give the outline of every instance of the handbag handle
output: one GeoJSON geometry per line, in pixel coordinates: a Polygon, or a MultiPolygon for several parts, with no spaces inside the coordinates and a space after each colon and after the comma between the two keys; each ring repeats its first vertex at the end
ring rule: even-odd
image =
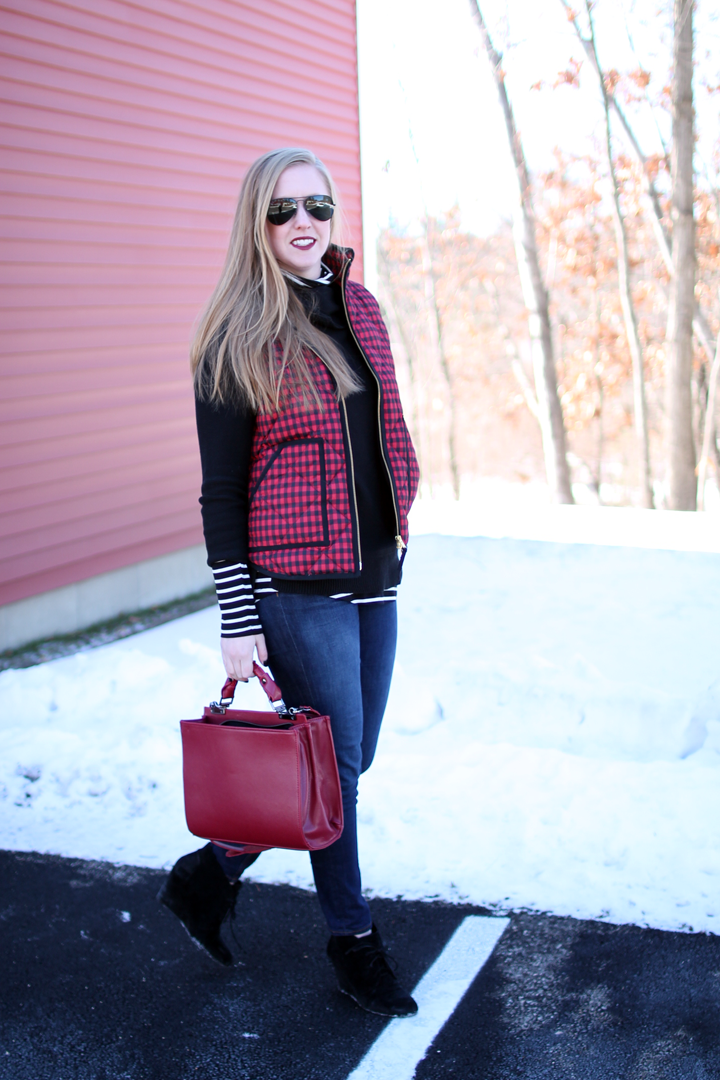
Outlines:
{"type": "MultiPolygon", "coordinates": [[[[269,700],[276,712],[281,713],[287,713],[280,689],[271,677],[255,660],[253,666],[253,674],[259,681],[269,700]]],[[[222,688],[220,700],[220,705],[225,708],[232,704],[238,680],[228,677],[222,688]]]]}

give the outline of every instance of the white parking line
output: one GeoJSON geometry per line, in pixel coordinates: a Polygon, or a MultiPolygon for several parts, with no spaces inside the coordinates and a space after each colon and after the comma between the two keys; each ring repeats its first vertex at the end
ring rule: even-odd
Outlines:
{"type": "Polygon", "coordinates": [[[443,951],[415,988],[413,995],[418,1005],[418,1014],[413,1017],[392,1020],[347,1080],[412,1080],[417,1065],[488,959],[510,920],[506,918],[467,916],[448,942],[443,951]]]}

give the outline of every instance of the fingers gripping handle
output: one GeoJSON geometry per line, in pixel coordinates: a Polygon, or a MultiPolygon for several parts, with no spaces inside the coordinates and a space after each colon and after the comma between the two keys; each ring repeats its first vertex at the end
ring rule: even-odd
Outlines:
{"type": "MultiPolygon", "coordinates": [[[[270,676],[258,663],[253,662],[253,675],[257,677],[274,709],[278,712],[286,712],[280,689],[270,676]]],[[[238,680],[228,678],[222,688],[220,702],[221,706],[227,707],[232,703],[238,680]]]]}

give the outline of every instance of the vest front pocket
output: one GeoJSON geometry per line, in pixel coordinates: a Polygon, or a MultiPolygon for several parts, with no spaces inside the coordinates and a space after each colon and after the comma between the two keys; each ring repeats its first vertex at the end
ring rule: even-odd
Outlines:
{"type": "Polygon", "coordinates": [[[318,437],[306,437],[283,442],[270,451],[250,489],[249,540],[249,553],[300,547],[328,546],[330,542],[328,517],[327,476],[324,441],[318,437]]]}

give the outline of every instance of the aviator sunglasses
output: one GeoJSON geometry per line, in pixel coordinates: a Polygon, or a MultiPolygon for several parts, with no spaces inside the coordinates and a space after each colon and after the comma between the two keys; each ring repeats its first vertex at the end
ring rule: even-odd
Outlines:
{"type": "Polygon", "coordinates": [[[308,215],[320,221],[327,221],[331,219],[334,213],[335,205],[330,195],[311,195],[303,198],[286,197],[272,200],[268,208],[267,219],[272,225],[283,225],[292,219],[297,212],[299,203],[303,204],[308,215]]]}

